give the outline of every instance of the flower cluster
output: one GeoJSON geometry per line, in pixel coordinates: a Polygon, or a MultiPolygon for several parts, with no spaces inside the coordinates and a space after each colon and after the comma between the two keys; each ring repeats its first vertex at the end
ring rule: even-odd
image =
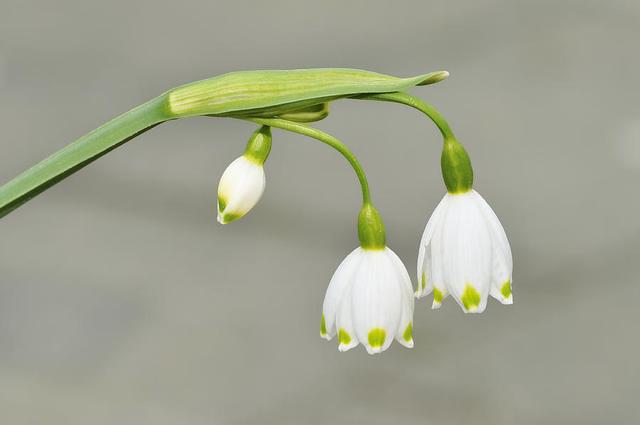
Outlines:
{"type": "Polygon", "coordinates": [[[340,140],[306,124],[324,119],[328,115],[330,102],[345,98],[399,103],[421,111],[435,123],[444,138],[441,165],[447,193],[428,221],[419,247],[416,298],[433,293],[433,308],[439,308],[446,297],[451,295],[465,312],[478,313],[484,311],[489,294],[503,304],[513,304],[511,250],[502,225],[488,204],[473,188],[473,169],[465,149],[456,140],[447,122],[434,107],[407,93],[409,88],[437,83],[450,75],[444,70],[407,78],[401,78],[362,70],[341,68],[245,71],[232,72],[177,87],[121,115],[82,137],[0,187],[0,218],[89,163],[158,124],[176,119],[196,116],[229,117],[252,122],[261,126],[251,136],[243,154],[229,165],[220,179],[217,204],[218,222],[227,224],[243,217],[257,204],[265,190],[264,164],[271,152],[271,126],[319,140],[337,150],[353,168],[361,186],[363,202],[358,218],[359,246],[343,260],[330,281],[323,306],[320,332],[322,337],[328,339],[338,336],[340,352],[362,344],[371,354],[385,351],[395,339],[404,346],[413,347],[414,290],[404,264],[387,245],[384,225],[379,213],[373,206],[365,173],[355,156],[340,140]]]}
{"type": "MultiPolygon", "coordinates": [[[[330,340],[337,335],[339,351],[347,351],[361,343],[371,355],[387,350],[394,339],[406,347],[413,347],[413,326],[414,296],[420,298],[433,293],[432,309],[439,309],[444,299],[451,295],[466,313],[480,313],[485,310],[489,294],[503,304],[511,304],[512,259],[510,246],[501,223],[489,205],[473,188],[473,171],[466,150],[454,139],[445,139],[441,162],[447,193],[436,208],[428,221],[420,243],[417,268],[418,281],[415,293],[405,266],[399,258],[386,244],[384,225],[380,215],[366,197],[358,218],[358,232],[360,245],[347,256],[338,267],[329,284],[323,304],[320,331],[321,337],[330,340]]],[[[242,217],[256,204],[264,191],[265,181],[263,165],[270,151],[271,136],[268,127],[263,127],[254,133],[243,156],[235,160],[227,169],[221,179],[218,194],[218,220],[224,224],[242,217]]]]}

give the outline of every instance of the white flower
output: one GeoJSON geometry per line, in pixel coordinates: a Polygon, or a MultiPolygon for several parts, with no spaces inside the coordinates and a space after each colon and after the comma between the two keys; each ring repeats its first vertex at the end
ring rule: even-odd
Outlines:
{"type": "Polygon", "coordinates": [[[338,333],[339,351],[346,351],[362,343],[370,354],[380,353],[388,348],[394,338],[406,347],[413,347],[412,326],[414,303],[412,285],[408,274],[402,262],[393,251],[386,247],[382,249],[367,249],[358,247],[344,259],[332,277],[324,300],[321,327],[321,336],[329,341],[338,333]]]}
{"type": "Polygon", "coordinates": [[[261,197],[265,188],[265,176],[263,164],[244,155],[232,162],[223,173],[218,188],[218,221],[223,225],[242,217],[250,210],[254,207],[261,197]]]}
{"type": "Polygon", "coordinates": [[[512,269],[512,258],[510,246],[501,223],[487,202],[474,190],[459,194],[447,193],[437,207],[427,224],[421,241],[418,260],[418,289],[415,294],[418,298],[434,292],[433,308],[439,308],[443,299],[451,294],[465,312],[484,312],[489,294],[504,304],[512,304],[513,300],[511,291],[512,269]]]}

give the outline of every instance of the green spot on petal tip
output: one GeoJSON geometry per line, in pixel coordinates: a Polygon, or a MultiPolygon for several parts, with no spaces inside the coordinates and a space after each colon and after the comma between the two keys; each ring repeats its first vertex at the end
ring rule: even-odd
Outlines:
{"type": "Polygon", "coordinates": [[[412,323],[409,323],[403,334],[403,339],[407,342],[413,341],[412,340],[412,323]]]}
{"type": "Polygon", "coordinates": [[[226,207],[226,201],[224,198],[220,197],[218,197],[218,212],[222,213],[225,209],[226,207]]]}
{"type": "Polygon", "coordinates": [[[368,335],[368,339],[369,345],[373,348],[377,348],[382,347],[385,341],[386,337],[386,331],[381,328],[375,328],[370,331],[368,335]]]}
{"type": "Polygon", "coordinates": [[[228,213],[222,215],[222,224],[227,224],[232,222],[242,217],[242,215],[238,214],[228,213]]]}
{"type": "Polygon", "coordinates": [[[343,328],[340,328],[339,331],[338,335],[339,339],[339,342],[344,345],[348,345],[351,341],[351,337],[349,333],[343,328]]]}
{"type": "Polygon", "coordinates": [[[466,310],[471,311],[476,311],[480,303],[480,295],[477,291],[471,284],[467,284],[461,298],[461,300],[466,310]]]}
{"type": "Polygon", "coordinates": [[[326,336],[327,332],[326,327],[325,317],[323,313],[321,319],[320,332],[321,336],[326,336]]]}
{"type": "Polygon", "coordinates": [[[505,299],[507,299],[512,295],[511,284],[510,280],[507,280],[501,287],[500,292],[505,299]]]}
{"type": "Polygon", "coordinates": [[[424,291],[426,287],[427,281],[426,273],[424,272],[423,271],[421,278],[421,289],[424,291]]]}
{"type": "Polygon", "coordinates": [[[441,303],[444,297],[443,296],[443,292],[436,288],[434,288],[433,292],[434,302],[438,303],[439,304],[441,303]]]}

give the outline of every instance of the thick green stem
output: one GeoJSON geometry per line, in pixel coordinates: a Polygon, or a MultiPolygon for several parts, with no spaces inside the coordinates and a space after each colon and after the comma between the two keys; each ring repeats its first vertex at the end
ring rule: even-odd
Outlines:
{"type": "Polygon", "coordinates": [[[19,175],[0,188],[0,217],[4,216],[43,191],[134,137],[168,119],[165,113],[166,101],[165,96],[160,96],[119,116],[77,140],[19,175]]]}
{"type": "Polygon", "coordinates": [[[447,122],[436,108],[420,99],[404,92],[397,92],[393,93],[385,93],[370,95],[366,95],[355,97],[355,99],[372,100],[385,101],[399,103],[412,107],[422,112],[432,120],[441,132],[445,140],[455,140],[455,137],[447,122]]]}
{"type": "Polygon", "coordinates": [[[371,204],[371,198],[368,183],[364,170],[353,153],[349,149],[346,145],[336,138],[315,128],[302,124],[280,119],[249,118],[248,120],[259,124],[277,128],[301,134],[318,140],[332,147],[345,157],[355,171],[361,186],[363,200],[363,204],[371,204]]]}

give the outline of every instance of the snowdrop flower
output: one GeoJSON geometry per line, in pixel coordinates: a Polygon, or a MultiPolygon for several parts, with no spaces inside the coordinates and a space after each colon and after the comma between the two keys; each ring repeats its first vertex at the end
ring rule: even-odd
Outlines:
{"type": "Polygon", "coordinates": [[[473,174],[468,156],[459,143],[450,140],[445,143],[442,158],[442,170],[448,192],[436,208],[426,226],[420,245],[417,268],[418,272],[418,289],[415,294],[419,298],[433,292],[433,308],[439,308],[444,298],[451,294],[465,312],[480,313],[485,310],[488,294],[504,304],[512,304],[513,299],[511,291],[512,271],[512,259],[511,250],[504,230],[499,220],[487,202],[472,188],[473,174]]]}
{"type": "Polygon", "coordinates": [[[218,222],[224,225],[242,217],[255,206],[263,194],[265,187],[264,163],[269,154],[271,146],[271,135],[269,127],[263,126],[252,134],[243,155],[232,162],[223,173],[218,188],[218,222]]]}
{"type": "Polygon", "coordinates": [[[320,333],[323,338],[330,340],[337,334],[339,342],[339,351],[346,351],[360,344],[364,345],[369,354],[379,353],[387,349],[395,338],[398,342],[407,347],[413,347],[412,328],[414,304],[412,285],[408,274],[402,262],[394,252],[385,245],[384,228],[378,213],[369,203],[362,208],[359,219],[359,231],[361,246],[352,251],[342,262],[332,277],[324,300],[320,333]]]}

